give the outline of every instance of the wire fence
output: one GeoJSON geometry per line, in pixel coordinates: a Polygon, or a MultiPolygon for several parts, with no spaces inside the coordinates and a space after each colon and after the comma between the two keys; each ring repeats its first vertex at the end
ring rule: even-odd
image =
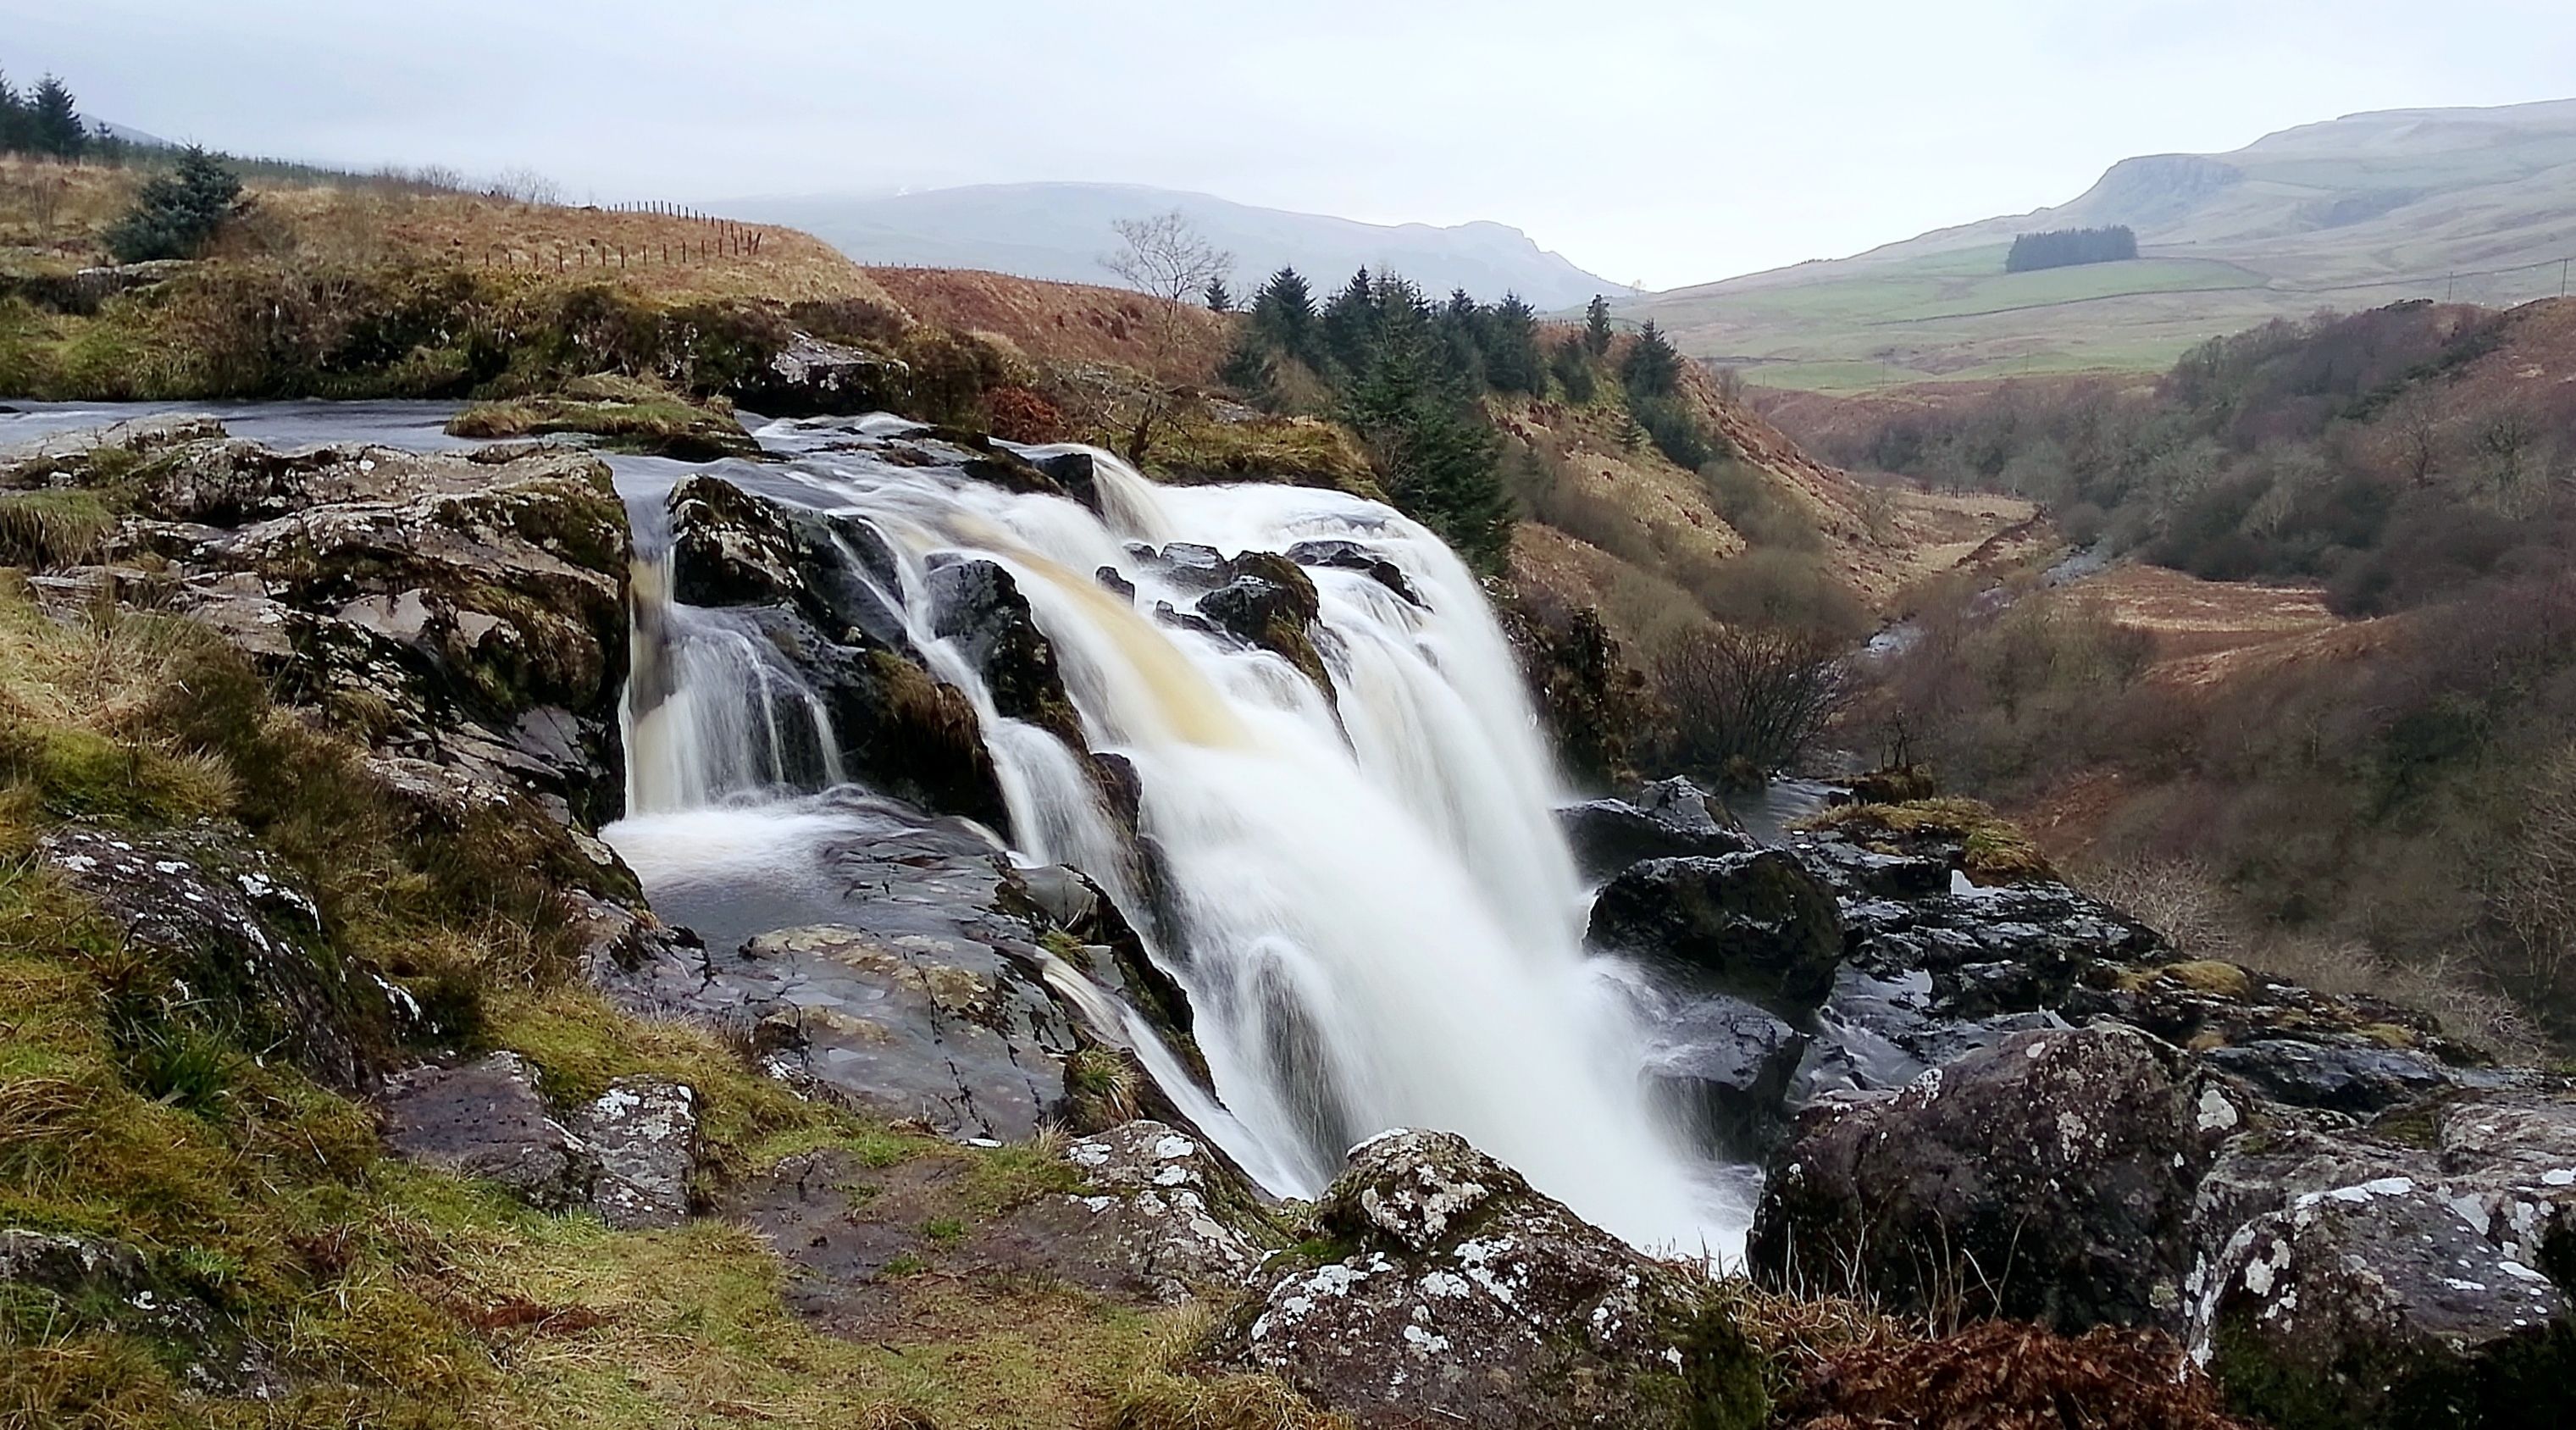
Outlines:
{"type": "Polygon", "coordinates": [[[643,226],[620,222],[607,232],[579,233],[564,237],[546,235],[530,241],[485,244],[482,265],[491,270],[565,273],[586,270],[622,271],[654,267],[709,267],[733,260],[757,260],[771,250],[774,229],[723,217],[677,204],[648,201],[604,206],[560,207],[553,211],[572,217],[576,226],[591,215],[648,220],[643,226]]]}

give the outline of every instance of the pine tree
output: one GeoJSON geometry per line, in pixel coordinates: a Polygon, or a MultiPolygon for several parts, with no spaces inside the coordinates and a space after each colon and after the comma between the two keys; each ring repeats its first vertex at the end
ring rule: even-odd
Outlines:
{"type": "Polygon", "coordinates": [[[1649,318],[1621,362],[1621,381],[1633,397],[1650,398],[1669,396],[1676,388],[1681,368],[1680,355],[1662,334],[1653,320],[1649,318]]]}
{"type": "Polygon", "coordinates": [[[1223,279],[1219,277],[1210,280],[1205,291],[1205,303],[1210,310],[1221,313],[1234,311],[1234,300],[1223,279]]]}
{"type": "Polygon", "coordinates": [[[1543,364],[1539,348],[1537,318],[1534,309],[1515,294],[1509,294],[1486,315],[1481,335],[1484,373],[1489,384],[1498,392],[1539,394],[1544,388],[1543,364]]]}
{"type": "Polygon", "coordinates": [[[172,172],[150,178],[139,191],[134,208],[109,229],[104,242],[121,263],[196,256],[235,207],[242,185],[232,171],[201,147],[190,147],[172,172]]]}
{"type": "Polygon", "coordinates": [[[1612,334],[1609,306],[1604,296],[1596,295],[1590,302],[1584,334],[1584,346],[1595,357],[1606,356],[1611,346],[1612,334]]]}
{"type": "Polygon", "coordinates": [[[1318,320],[1324,358],[1346,370],[1357,370],[1368,360],[1371,337],[1379,322],[1376,287],[1364,266],[1324,307],[1318,320]]]}
{"type": "Polygon", "coordinates": [[[87,125],[80,117],[73,95],[58,78],[48,75],[40,83],[29,106],[30,146],[34,151],[64,159],[77,159],[88,142],[87,125]]]}
{"type": "Polygon", "coordinates": [[[0,153],[24,153],[30,148],[29,115],[27,100],[7,80],[4,74],[0,74],[0,153]]]}

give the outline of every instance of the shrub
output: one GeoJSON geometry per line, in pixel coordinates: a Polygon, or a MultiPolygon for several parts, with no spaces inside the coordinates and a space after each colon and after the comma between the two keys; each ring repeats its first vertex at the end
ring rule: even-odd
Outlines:
{"type": "Polygon", "coordinates": [[[133,209],[116,223],[105,236],[106,247],[122,263],[197,256],[235,209],[243,188],[236,174],[203,149],[191,146],[171,173],[155,176],[143,184],[133,209]]]}
{"type": "Polygon", "coordinates": [[[1671,640],[1653,654],[1652,684],[1673,720],[1665,752],[1667,763],[1732,785],[1756,783],[1804,758],[1854,694],[1839,636],[1777,627],[1730,626],[1671,640]]]}

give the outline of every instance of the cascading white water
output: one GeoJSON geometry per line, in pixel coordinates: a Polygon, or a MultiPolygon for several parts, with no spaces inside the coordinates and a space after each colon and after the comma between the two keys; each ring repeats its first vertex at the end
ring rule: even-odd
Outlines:
{"type": "MultiPolygon", "coordinates": [[[[1311,1196],[1338,1170],[1347,1146],[1390,1126],[1454,1129],[1602,1224],[1641,1244],[1734,1255],[1745,1209],[1650,1112],[1623,1003],[1594,977],[1579,948],[1584,894],[1550,811],[1556,780],[1510,654],[1473,577],[1436,537],[1385,507],[1335,493],[1273,485],[1161,489],[1105,453],[1092,453],[1103,511],[854,453],[816,451],[796,464],[804,501],[869,521],[897,553],[907,627],[934,671],[976,701],[1022,858],[1083,868],[1123,906],[1191,997],[1198,1039],[1233,1127],[1209,1128],[1279,1192],[1311,1196]],[[1132,851],[1078,756],[1047,731],[1002,717],[967,659],[933,634],[929,571],[959,556],[991,560],[1010,571],[1054,649],[1089,746],[1131,761],[1142,789],[1140,828],[1162,860],[1160,920],[1143,917],[1132,851]],[[1327,693],[1279,657],[1148,614],[1162,602],[1186,612],[1205,590],[1127,545],[1191,541],[1231,554],[1331,539],[1356,541],[1402,570],[1420,605],[1363,571],[1309,567],[1321,604],[1316,643],[1333,682],[1327,693]],[[1091,574],[1107,566],[1137,588],[1131,600],[1091,574]]],[[[638,811],[681,810],[752,791],[794,791],[798,751],[833,746],[822,708],[722,614],[674,606],[639,622],[638,684],[658,683],[631,722],[632,794],[638,811]]]]}

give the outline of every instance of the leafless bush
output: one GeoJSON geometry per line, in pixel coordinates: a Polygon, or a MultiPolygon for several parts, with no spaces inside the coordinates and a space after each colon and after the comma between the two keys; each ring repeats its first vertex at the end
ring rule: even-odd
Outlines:
{"type": "Polygon", "coordinates": [[[502,172],[493,179],[486,190],[487,196],[524,204],[552,207],[561,203],[561,188],[554,179],[528,168],[513,168],[502,172]]]}
{"type": "Polygon", "coordinates": [[[1825,732],[1854,692],[1839,639],[1829,634],[1788,628],[1733,626],[1667,641],[1655,654],[1651,672],[1657,694],[1672,712],[1669,759],[1679,766],[1738,783],[1757,780],[1799,761],[1825,732]]]}
{"type": "Polygon", "coordinates": [[[2232,960],[2238,957],[2243,942],[2231,904],[2214,871],[2198,860],[2133,856],[2104,861],[2081,871],[2078,882],[2091,894],[2161,933],[2181,951],[2195,958],[2232,960]]]}
{"type": "MultiPolygon", "coordinates": [[[[1234,255],[1217,247],[1178,209],[1158,215],[1112,222],[1122,246],[1100,261],[1129,286],[1159,301],[1147,304],[1143,326],[1151,375],[1158,383],[1172,381],[1196,315],[1191,311],[1196,299],[1233,269],[1234,255]]],[[[1149,394],[1140,405],[1128,442],[1129,459],[1142,464],[1156,428],[1172,416],[1170,395],[1159,391],[1149,394]]]]}

